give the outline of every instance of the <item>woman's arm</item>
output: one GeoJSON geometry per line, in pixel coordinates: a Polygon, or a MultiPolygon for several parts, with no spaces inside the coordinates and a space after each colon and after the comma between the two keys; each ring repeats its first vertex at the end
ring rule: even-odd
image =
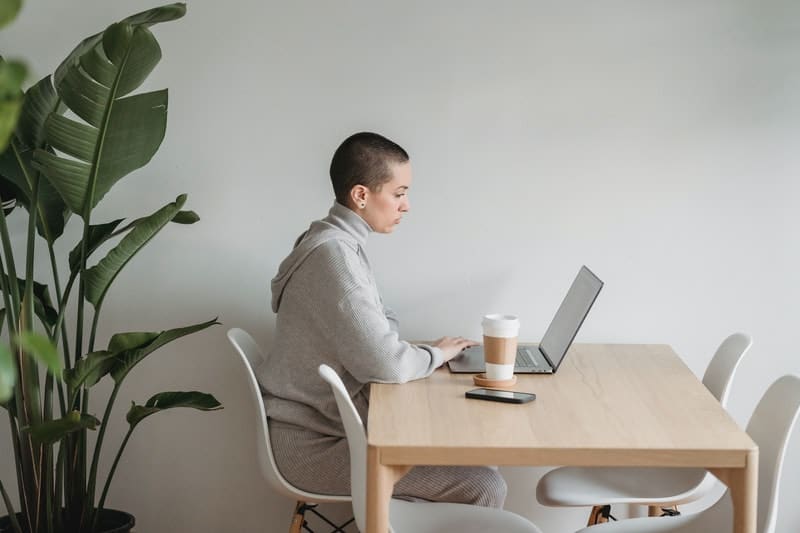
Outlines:
{"type": "Polygon", "coordinates": [[[398,317],[394,311],[387,306],[383,305],[383,312],[388,322],[391,329],[399,334],[399,321],[398,317]]]}
{"type": "Polygon", "coordinates": [[[430,345],[413,345],[399,339],[396,315],[383,305],[367,263],[360,258],[358,248],[335,240],[323,244],[309,256],[306,267],[303,299],[309,307],[309,315],[325,334],[324,349],[339,361],[354,378],[361,382],[385,382],[400,383],[428,376],[439,366],[466,347],[476,343],[460,338],[446,337],[430,345]]]}
{"type": "Polygon", "coordinates": [[[337,306],[339,313],[336,327],[336,352],[346,370],[361,382],[383,382],[400,383],[428,376],[444,362],[444,356],[440,348],[424,345],[413,345],[400,339],[397,330],[393,328],[371,285],[359,284],[346,293],[337,306]]]}

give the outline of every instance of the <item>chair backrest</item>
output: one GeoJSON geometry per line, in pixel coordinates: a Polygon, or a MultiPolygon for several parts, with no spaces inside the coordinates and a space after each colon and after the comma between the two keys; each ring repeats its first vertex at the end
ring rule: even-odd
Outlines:
{"type": "Polygon", "coordinates": [[[752,339],[749,335],[742,333],[734,333],[725,339],[717,349],[706,370],[702,381],[706,387],[718,400],[723,407],[727,407],[732,381],[742,359],[752,344],[752,339]]]}
{"type": "Polygon", "coordinates": [[[785,456],[789,441],[800,414],[800,378],[793,375],[785,375],[770,386],[758,404],[747,427],[747,432],[759,447],[758,508],[757,532],[762,533],[774,533],[777,520],[777,510],[779,498],[779,488],[785,456]]]}
{"type": "Polygon", "coordinates": [[[366,433],[361,419],[340,377],[330,366],[322,364],[319,368],[319,375],[331,386],[344,426],[350,454],[351,484],[352,504],[355,521],[360,531],[366,531],[366,492],[367,442],[366,433]]]}
{"type": "Polygon", "coordinates": [[[293,499],[298,497],[298,490],[288,483],[279,472],[272,452],[266,413],[263,403],[260,389],[253,369],[264,360],[263,354],[256,342],[246,331],[238,328],[232,328],[227,333],[227,337],[238,353],[245,369],[250,392],[251,400],[255,408],[256,420],[256,437],[259,461],[263,475],[274,490],[293,499]]]}

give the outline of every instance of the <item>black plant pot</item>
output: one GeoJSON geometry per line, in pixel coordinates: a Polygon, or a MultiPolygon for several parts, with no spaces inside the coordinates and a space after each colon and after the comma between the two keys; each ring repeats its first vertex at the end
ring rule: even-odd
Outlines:
{"type": "MultiPolygon", "coordinates": [[[[110,509],[102,509],[96,533],[130,533],[135,524],[135,520],[134,516],[126,512],[110,509]]],[[[8,516],[0,517],[0,533],[12,533],[13,531],[10,520],[8,516]]],[[[17,512],[17,516],[18,522],[22,520],[22,514],[17,512]]]]}

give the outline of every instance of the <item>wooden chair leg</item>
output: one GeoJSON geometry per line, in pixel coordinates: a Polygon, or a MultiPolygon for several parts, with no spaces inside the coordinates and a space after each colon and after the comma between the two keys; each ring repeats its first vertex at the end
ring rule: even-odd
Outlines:
{"type": "Polygon", "coordinates": [[[297,501],[289,530],[289,533],[300,533],[304,522],[305,502],[301,501],[297,501]]]}
{"type": "Polygon", "coordinates": [[[650,505],[649,507],[648,505],[648,517],[658,517],[662,515],[661,507],[659,506],[650,505]]]}
{"type": "Polygon", "coordinates": [[[606,507],[611,507],[609,506],[594,506],[592,509],[587,525],[587,526],[591,526],[597,524],[608,522],[609,520],[608,515],[610,514],[606,511],[606,507]]]}

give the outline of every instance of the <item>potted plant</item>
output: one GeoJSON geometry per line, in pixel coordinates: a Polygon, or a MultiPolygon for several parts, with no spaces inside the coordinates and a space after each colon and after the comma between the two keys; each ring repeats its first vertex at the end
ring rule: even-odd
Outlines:
{"type": "Polygon", "coordinates": [[[0,342],[0,402],[10,423],[11,445],[2,449],[14,453],[19,509],[13,508],[9,492],[13,480],[0,480],[0,491],[7,513],[0,530],[14,533],[128,531],[133,523],[118,524],[104,506],[110,483],[132,431],[146,416],[178,406],[210,411],[222,407],[212,395],[196,392],[163,392],[139,405],[133,403],[126,416],[129,427],[107,476],[101,480],[98,471],[108,421],[125,378],[145,357],[172,341],[215,324],[217,319],[164,331],[116,333],[101,347],[96,336],[102,307],[114,280],[134,256],[169,223],[190,224],[199,220],[195,212],[184,210],[185,194],[152,213],[123,224],[123,219],[96,221],[92,215],[95,207],[120,179],[149,162],[164,138],[167,114],[167,90],[136,92],[161,58],[161,49],[149,27],[183,17],[185,4],[171,4],[133,15],[82,41],[54,72],[26,90],[16,127],[0,157],[0,243],[0,287],[3,299],[0,320],[9,341],[0,342]],[[14,254],[6,218],[27,211],[28,220],[24,261],[14,254]],[[67,256],[57,257],[54,245],[70,221],[82,225],[82,237],[67,256]],[[102,379],[114,382],[100,421],[91,413],[89,399],[92,387],[102,379]],[[36,263],[43,262],[53,275],[51,286],[33,279],[36,263]],[[98,430],[94,445],[86,438],[89,430],[98,430]]]}

